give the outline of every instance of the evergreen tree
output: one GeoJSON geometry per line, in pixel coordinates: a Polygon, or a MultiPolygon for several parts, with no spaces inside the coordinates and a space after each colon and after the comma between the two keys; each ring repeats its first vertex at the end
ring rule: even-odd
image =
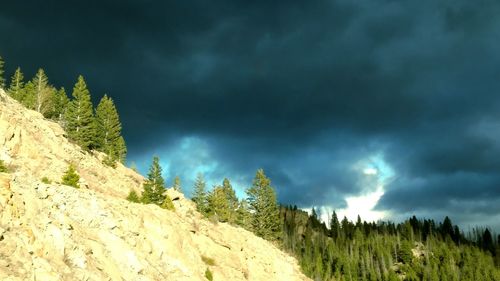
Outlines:
{"type": "Polygon", "coordinates": [[[173,189],[179,192],[182,192],[180,178],[181,177],[177,176],[174,179],[173,185],[173,189]]]}
{"type": "Polygon", "coordinates": [[[274,190],[271,186],[271,181],[265,175],[263,170],[259,169],[256,174],[252,186],[247,190],[248,200],[251,212],[253,212],[252,221],[252,228],[256,235],[263,237],[264,239],[271,240],[278,239],[280,235],[280,227],[279,210],[274,190]]]}
{"type": "Polygon", "coordinates": [[[5,89],[6,83],[6,81],[4,75],[4,61],[2,57],[0,55],[0,88],[5,89]]]}
{"type": "Polygon", "coordinates": [[[144,184],[144,191],[142,197],[142,202],[147,204],[151,203],[155,204],[160,205],[164,202],[165,198],[163,194],[165,191],[164,179],[162,176],[162,169],[159,163],[159,159],[156,155],[154,158],[153,156],[153,161],[149,170],[148,177],[144,184]]]}
{"type": "Polygon", "coordinates": [[[140,198],[135,190],[131,190],[128,195],[126,199],[131,202],[138,203],[140,202],[140,198]]]}
{"type": "Polygon", "coordinates": [[[21,92],[21,96],[20,101],[26,108],[30,109],[35,110],[35,108],[36,102],[34,93],[36,92],[35,86],[32,81],[28,81],[24,86],[23,90],[21,92]]]}
{"type": "MultiPolygon", "coordinates": [[[[390,222],[365,223],[352,224],[345,217],[341,224],[339,239],[333,240],[328,237],[331,231],[314,225],[317,215],[290,207],[281,208],[281,216],[283,223],[283,247],[297,257],[305,274],[316,280],[375,280],[379,281],[414,280],[430,281],[445,280],[461,280],[465,281],[474,280],[500,280],[500,269],[495,267],[494,260],[489,253],[483,252],[482,248],[491,248],[491,242],[482,242],[491,240],[486,230],[475,229],[474,243],[461,235],[459,243],[452,241],[449,236],[435,235],[443,230],[443,223],[436,227],[434,220],[427,220],[421,221],[414,217],[396,225],[390,222]],[[426,227],[427,239],[425,244],[414,244],[411,240],[412,233],[421,234],[426,227]],[[418,252],[420,256],[413,256],[418,252]]],[[[448,229],[457,232],[449,219],[448,229]]]]}
{"type": "Polygon", "coordinates": [[[443,239],[445,239],[448,235],[451,239],[453,235],[454,234],[453,225],[450,218],[447,216],[446,216],[443,222],[442,228],[441,231],[443,239]]]}
{"type": "Polygon", "coordinates": [[[488,228],[486,228],[483,234],[482,241],[482,246],[484,250],[490,252],[493,256],[495,253],[495,248],[493,240],[491,233],[488,228]]]}
{"type": "Polygon", "coordinates": [[[192,199],[195,203],[199,212],[205,215],[206,215],[207,207],[207,203],[206,184],[203,175],[199,172],[195,181],[194,188],[194,192],[192,198],[192,199]]]}
{"type": "Polygon", "coordinates": [[[124,141],[121,135],[121,123],[116,108],[112,99],[104,95],[97,107],[96,112],[97,136],[97,142],[96,144],[98,149],[108,154],[112,160],[116,160],[123,161],[125,152],[123,152],[124,141]]]}
{"type": "Polygon", "coordinates": [[[251,225],[251,214],[249,210],[249,206],[247,201],[246,199],[242,199],[239,203],[236,212],[236,219],[235,223],[240,226],[246,229],[250,229],[251,225]]]}
{"type": "Polygon", "coordinates": [[[103,160],[102,163],[113,168],[116,168],[116,164],[115,153],[113,148],[110,148],[110,149],[103,160]]]}
{"type": "Polygon", "coordinates": [[[413,255],[411,250],[412,248],[411,244],[409,241],[405,240],[401,243],[401,246],[398,252],[398,259],[405,264],[410,264],[413,255]]]}
{"type": "Polygon", "coordinates": [[[54,107],[53,100],[54,102],[54,89],[49,85],[48,78],[45,73],[43,69],[39,69],[36,74],[32,81],[34,88],[34,92],[30,94],[34,95],[35,105],[35,110],[40,113],[46,117],[50,117],[49,116],[54,107]]]}
{"type": "Polygon", "coordinates": [[[161,208],[173,211],[175,210],[175,207],[171,199],[168,195],[169,194],[165,194],[163,202],[160,206],[161,206],[161,208]]]}
{"type": "Polygon", "coordinates": [[[71,186],[75,188],[80,188],[79,183],[80,178],[76,171],[74,166],[71,164],[70,164],[67,171],[65,173],[62,178],[62,184],[64,185],[71,186]]]}
{"type": "Polygon", "coordinates": [[[12,77],[9,89],[7,91],[9,95],[18,101],[22,101],[24,91],[24,76],[20,68],[21,67],[18,67],[12,77]]]}
{"type": "Polygon", "coordinates": [[[64,127],[65,127],[65,122],[64,117],[68,106],[69,100],[69,99],[64,88],[65,87],[63,87],[56,91],[55,91],[53,103],[54,107],[51,118],[57,121],[64,127]]]}
{"type": "Polygon", "coordinates": [[[70,138],[83,148],[89,150],[95,147],[96,132],[93,112],[93,108],[89,91],[83,77],[79,76],[72,93],[73,99],[68,105],[65,118],[66,122],[66,129],[70,138]]]}
{"type": "Polygon", "coordinates": [[[335,211],[333,211],[332,216],[330,222],[330,229],[331,235],[333,239],[337,239],[339,237],[340,229],[340,223],[338,219],[337,215],[335,211]]]}
{"type": "Polygon", "coordinates": [[[234,189],[233,188],[229,180],[230,179],[225,178],[223,181],[223,185],[222,186],[226,201],[227,201],[228,213],[228,221],[232,223],[234,223],[236,219],[236,211],[238,207],[239,202],[234,189]]]}
{"type": "Polygon", "coordinates": [[[222,186],[217,186],[211,191],[207,197],[208,206],[207,211],[208,214],[216,217],[219,221],[224,222],[234,223],[236,220],[236,210],[238,207],[238,200],[230,182],[227,178],[224,178],[222,186]]]}
{"type": "Polygon", "coordinates": [[[215,217],[218,221],[223,222],[228,222],[229,218],[229,208],[227,199],[223,187],[219,186],[215,186],[212,191],[208,194],[207,199],[207,208],[206,213],[211,217],[215,217]]]}
{"type": "Polygon", "coordinates": [[[127,149],[125,141],[123,137],[121,136],[120,136],[117,141],[115,150],[119,161],[123,164],[125,164],[127,152],[127,149]]]}

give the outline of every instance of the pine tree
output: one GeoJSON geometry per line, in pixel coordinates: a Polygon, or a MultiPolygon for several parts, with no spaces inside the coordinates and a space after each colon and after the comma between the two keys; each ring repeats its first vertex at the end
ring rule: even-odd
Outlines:
{"type": "Polygon", "coordinates": [[[485,251],[489,251],[493,256],[495,253],[495,248],[493,240],[491,233],[488,228],[486,228],[483,234],[482,239],[482,247],[485,251]]]}
{"type": "Polygon", "coordinates": [[[12,77],[9,89],[7,91],[10,96],[17,100],[21,102],[23,97],[24,83],[24,76],[20,68],[21,67],[18,67],[12,77]]]}
{"type": "Polygon", "coordinates": [[[135,190],[131,190],[128,195],[126,199],[131,202],[138,203],[140,202],[140,198],[135,190]]]}
{"type": "Polygon", "coordinates": [[[173,185],[173,189],[179,192],[182,192],[180,178],[181,177],[177,176],[174,179],[173,185]]]}
{"type": "Polygon", "coordinates": [[[230,221],[234,222],[235,216],[235,212],[238,207],[238,199],[234,190],[229,180],[230,179],[225,178],[223,181],[223,185],[222,185],[226,198],[228,202],[228,206],[230,210],[230,217],[231,215],[230,221]]]}
{"type": "Polygon", "coordinates": [[[124,141],[121,135],[121,123],[116,108],[112,99],[104,95],[97,107],[96,112],[97,136],[97,142],[96,144],[98,149],[108,154],[110,159],[122,161],[124,160],[126,152],[124,141]]]}
{"type": "Polygon", "coordinates": [[[194,190],[192,198],[193,202],[195,202],[198,211],[203,214],[206,215],[207,207],[207,203],[206,184],[203,176],[200,172],[196,178],[194,186],[194,190]]]}
{"type": "Polygon", "coordinates": [[[32,81],[34,87],[32,92],[28,94],[33,96],[35,102],[34,106],[34,110],[40,113],[45,117],[50,117],[52,112],[54,109],[54,105],[53,103],[54,99],[55,91],[53,87],[49,85],[48,78],[45,73],[43,69],[39,69],[36,74],[32,81]]]}
{"type": "Polygon", "coordinates": [[[20,101],[26,108],[34,110],[36,102],[34,92],[35,94],[35,86],[32,81],[28,81],[24,86],[23,91],[22,89],[20,101]]]}
{"type": "Polygon", "coordinates": [[[402,240],[404,241],[402,242],[398,252],[398,259],[405,264],[410,264],[411,261],[413,256],[412,251],[411,252],[412,247],[410,242],[406,240],[402,240]]]}
{"type": "Polygon", "coordinates": [[[279,238],[280,225],[279,214],[279,210],[274,190],[271,186],[271,181],[265,175],[263,170],[259,168],[253,181],[253,186],[247,189],[248,201],[250,206],[250,210],[253,212],[252,223],[252,229],[257,235],[269,240],[273,240],[279,238]]]}
{"type": "Polygon", "coordinates": [[[236,211],[236,219],[235,223],[240,226],[241,226],[246,229],[250,229],[251,223],[251,212],[250,214],[248,203],[246,199],[242,199],[239,203],[238,208],[236,211]]]}
{"type": "Polygon", "coordinates": [[[339,237],[340,229],[340,223],[338,219],[337,215],[335,211],[333,211],[332,216],[330,222],[330,232],[333,239],[337,239],[339,237]]]}
{"type": "Polygon", "coordinates": [[[4,75],[4,61],[2,57],[0,55],[0,88],[5,89],[6,85],[6,81],[4,75]]]}
{"type": "Polygon", "coordinates": [[[74,166],[71,164],[70,164],[67,171],[65,173],[62,178],[62,184],[64,185],[71,186],[75,188],[80,188],[79,183],[80,178],[76,171],[74,166]]]}
{"type": "Polygon", "coordinates": [[[207,214],[211,216],[215,216],[219,221],[224,222],[234,223],[236,220],[236,210],[238,207],[238,199],[230,182],[226,177],[222,182],[222,186],[217,186],[211,191],[207,197],[208,206],[207,207],[207,214]]]}
{"type": "Polygon", "coordinates": [[[166,194],[162,204],[161,205],[160,204],[161,208],[173,211],[175,210],[175,207],[169,195],[167,194],[166,194]]]}
{"type": "Polygon", "coordinates": [[[153,156],[153,161],[149,170],[148,177],[144,184],[144,191],[142,197],[142,202],[147,204],[151,203],[155,204],[160,205],[164,202],[165,198],[163,194],[165,191],[164,179],[162,176],[162,169],[159,163],[159,159],[156,155],[154,158],[153,156]]]}
{"type": "Polygon", "coordinates": [[[63,127],[65,126],[65,122],[64,118],[67,108],[69,101],[69,99],[64,88],[65,87],[63,87],[58,90],[54,92],[53,100],[52,104],[54,105],[51,118],[55,120],[60,123],[63,127]]]}
{"type": "Polygon", "coordinates": [[[125,164],[126,160],[127,150],[126,144],[124,138],[121,136],[120,136],[117,141],[115,149],[118,158],[116,159],[123,164],[125,164]]]}
{"type": "Polygon", "coordinates": [[[453,225],[450,218],[447,216],[446,216],[443,222],[443,223],[441,231],[443,239],[445,239],[448,235],[450,238],[452,237],[454,232],[453,229],[453,225]]]}
{"type": "Polygon", "coordinates": [[[93,108],[89,91],[83,77],[79,76],[72,93],[73,99],[68,105],[65,118],[66,122],[66,129],[70,138],[83,148],[87,150],[95,148],[96,131],[93,113],[93,108]]]}
{"type": "Polygon", "coordinates": [[[117,167],[116,162],[116,154],[113,147],[111,147],[102,162],[102,163],[113,168],[115,168],[117,167]]]}
{"type": "Polygon", "coordinates": [[[230,215],[230,210],[227,199],[226,194],[222,186],[215,186],[212,190],[207,197],[208,206],[207,208],[207,212],[209,216],[214,216],[218,221],[223,222],[228,222],[230,215]]]}

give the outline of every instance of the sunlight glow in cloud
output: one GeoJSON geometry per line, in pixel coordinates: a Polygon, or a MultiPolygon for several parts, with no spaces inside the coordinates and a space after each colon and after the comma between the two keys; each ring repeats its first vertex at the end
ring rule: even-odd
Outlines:
{"type": "Polygon", "coordinates": [[[365,168],[363,171],[364,174],[367,175],[377,175],[378,172],[377,169],[373,168],[365,168]]]}
{"type": "Polygon", "coordinates": [[[337,214],[341,219],[345,216],[350,220],[355,221],[358,215],[364,220],[371,222],[372,221],[377,221],[384,218],[387,215],[386,212],[378,211],[373,210],[377,203],[384,193],[382,186],[379,186],[379,189],[375,191],[368,194],[358,196],[354,196],[345,198],[347,204],[347,208],[338,210],[337,214]]]}
{"type": "MultiPolygon", "coordinates": [[[[371,222],[387,218],[390,214],[385,211],[376,211],[374,209],[380,199],[384,194],[384,186],[390,182],[394,176],[394,171],[385,161],[382,153],[378,153],[354,164],[353,169],[359,172],[360,177],[358,183],[362,188],[363,192],[357,195],[349,196],[344,199],[346,203],[347,207],[335,210],[339,219],[342,220],[344,216],[352,221],[356,221],[358,215],[365,221],[371,222]]],[[[323,206],[319,208],[320,215],[322,220],[328,223],[334,208],[330,206],[323,206]]]]}

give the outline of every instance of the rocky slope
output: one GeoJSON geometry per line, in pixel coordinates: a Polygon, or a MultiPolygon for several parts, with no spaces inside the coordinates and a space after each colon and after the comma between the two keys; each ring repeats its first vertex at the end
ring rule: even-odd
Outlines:
{"type": "Polygon", "coordinates": [[[242,229],[220,223],[214,224],[205,220],[196,212],[192,203],[179,193],[169,189],[170,196],[174,198],[175,212],[164,210],[156,206],[131,203],[123,199],[131,188],[139,190],[143,179],[139,174],[119,164],[116,170],[101,164],[102,155],[85,153],[65,138],[63,129],[56,123],[46,120],[38,113],[27,110],[10,98],[0,88],[0,157],[9,167],[9,174],[0,174],[0,280],[206,280],[205,273],[208,268],[213,274],[213,280],[308,280],[300,271],[295,259],[285,254],[269,243],[242,229]],[[69,163],[74,163],[82,179],[83,188],[77,189],[57,184],[69,163]],[[45,184],[40,181],[45,176],[54,184],[45,184]]]}

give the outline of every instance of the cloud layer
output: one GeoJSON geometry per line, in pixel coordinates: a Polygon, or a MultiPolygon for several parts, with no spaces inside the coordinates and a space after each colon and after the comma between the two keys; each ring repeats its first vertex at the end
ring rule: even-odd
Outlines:
{"type": "Polygon", "coordinates": [[[0,54],[5,57],[9,74],[20,64],[29,77],[42,65],[54,84],[70,87],[80,72],[87,78],[96,102],[105,92],[115,98],[122,117],[131,159],[144,171],[152,154],[158,154],[163,160],[167,177],[182,175],[188,191],[195,172],[204,172],[214,184],[226,176],[235,181],[241,195],[258,167],[264,167],[277,189],[280,201],[305,207],[315,206],[346,207],[345,197],[365,194],[376,189],[365,181],[363,169],[370,168],[370,159],[379,154],[394,173],[376,209],[404,215],[418,214],[435,217],[450,213],[462,224],[490,222],[500,212],[500,142],[499,54],[497,49],[500,32],[500,4],[496,1],[422,1],[418,2],[325,0],[315,1],[190,1],[87,1],[80,3],[61,1],[11,2],[0,9],[0,54]]]}

